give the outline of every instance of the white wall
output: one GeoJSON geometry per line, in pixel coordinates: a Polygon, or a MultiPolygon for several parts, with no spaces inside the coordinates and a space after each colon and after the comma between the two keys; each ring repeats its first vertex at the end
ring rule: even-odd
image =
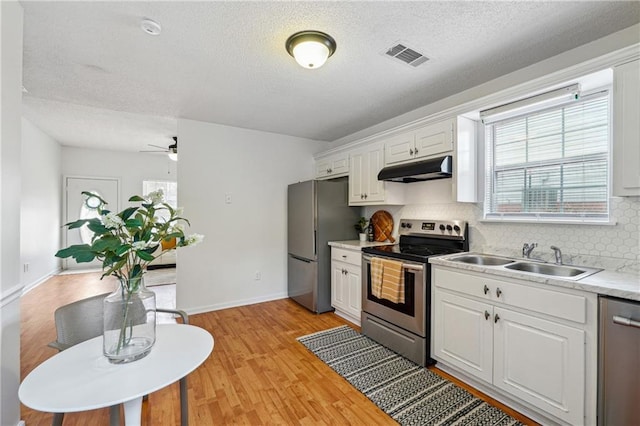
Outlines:
{"type": "MultiPolygon", "coordinates": [[[[68,147],[62,147],[62,176],[91,177],[111,177],[120,179],[120,209],[124,208],[128,199],[133,195],[142,195],[142,180],[154,180],[177,181],[177,163],[168,159],[167,155],[135,152],[128,152],[68,147]]],[[[113,203],[109,199],[105,201],[113,203]]]]}
{"type": "Polygon", "coordinates": [[[20,281],[20,177],[21,111],[23,10],[17,1],[1,1],[0,6],[0,61],[1,65],[0,80],[0,165],[0,340],[0,424],[4,426],[16,425],[20,418],[20,406],[18,398],[18,390],[20,378],[20,306],[19,299],[22,289],[20,281]]]}
{"type": "Polygon", "coordinates": [[[186,120],[178,120],[178,132],[181,147],[178,186],[179,205],[185,208],[184,215],[192,222],[190,232],[205,234],[205,240],[201,245],[178,250],[177,306],[191,313],[207,311],[286,297],[287,222],[286,201],[288,184],[312,178],[313,154],[328,147],[326,143],[276,134],[186,120]],[[231,194],[231,204],[225,203],[225,194],[231,194]],[[254,280],[256,271],[261,271],[261,280],[254,280]]]}
{"type": "Polygon", "coordinates": [[[21,152],[22,174],[20,217],[21,221],[20,232],[20,261],[22,277],[21,281],[27,291],[59,270],[61,261],[53,256],[60,247],[60,228],[63,222],[61,217],[62,203],[61,156],[61,145],[23,117],[22,122],[22,148],[21,152]],[[29,264],[26,271],[24,264],[29,264]]]}

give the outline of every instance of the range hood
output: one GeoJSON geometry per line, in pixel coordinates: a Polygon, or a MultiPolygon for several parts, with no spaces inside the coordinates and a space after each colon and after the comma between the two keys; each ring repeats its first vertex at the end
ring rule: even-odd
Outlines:
{"type": "Polygon", "coordinates": [[[383,168],[378,175],[378,180],[408,183],[447,178],[452,177],[452,156],[445,156],[427,160],[383,168]]]}

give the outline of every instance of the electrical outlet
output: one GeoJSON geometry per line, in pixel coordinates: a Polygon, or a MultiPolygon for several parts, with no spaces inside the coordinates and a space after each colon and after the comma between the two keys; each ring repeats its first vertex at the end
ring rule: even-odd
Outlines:
{"type": "Polygon", "coordinates": [[[255,274],[254,279],[257,280],[261,280],[261,273],[260,271],[256,271],[255,274]]]}
{"type": "Polygon", "coordinates": [[[230,193],[226,193],[225,196],[225,203],[227,204],[231,204],[232,202],[232,194],[230,193]]]}
{"type": "Polygon", "coordinates": [[[23,272],[27,273],[28,271],[29,273],[29,263],[24,263],[23,266],[23,272]]]}

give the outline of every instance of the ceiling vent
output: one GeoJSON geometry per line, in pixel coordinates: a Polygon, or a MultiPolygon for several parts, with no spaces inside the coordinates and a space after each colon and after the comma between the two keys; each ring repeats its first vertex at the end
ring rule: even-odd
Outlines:
{"type": "Polygon", "coordinates": [[[398,43],[394,46],[388,49],[385,54],[413,67],[417,67],[429,60],[427,57],[410,48],[403,44],[398,43]]]}

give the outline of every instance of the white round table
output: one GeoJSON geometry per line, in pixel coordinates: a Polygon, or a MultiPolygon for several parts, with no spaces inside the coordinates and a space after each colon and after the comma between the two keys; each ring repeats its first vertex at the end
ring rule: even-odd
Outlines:
{"type": "Polygon", "coordinates": [[[183,378],[203,363],[213,350],[214,340],[210,333],[201,328],[189,325],[177,324],[157,325],[156,342],[149,355],[139,360],[126,364],[110,364],[102,352],[102,337],[97,337],[74,346],[57,354],[34,369],[22,382],[19,389],[19,397],[22,403],[35,410],[56,413],[62,413],[83,411],[123,404],[125,413],[125,425],[140,425],[141,419],[142,397],[183,378]]]}

